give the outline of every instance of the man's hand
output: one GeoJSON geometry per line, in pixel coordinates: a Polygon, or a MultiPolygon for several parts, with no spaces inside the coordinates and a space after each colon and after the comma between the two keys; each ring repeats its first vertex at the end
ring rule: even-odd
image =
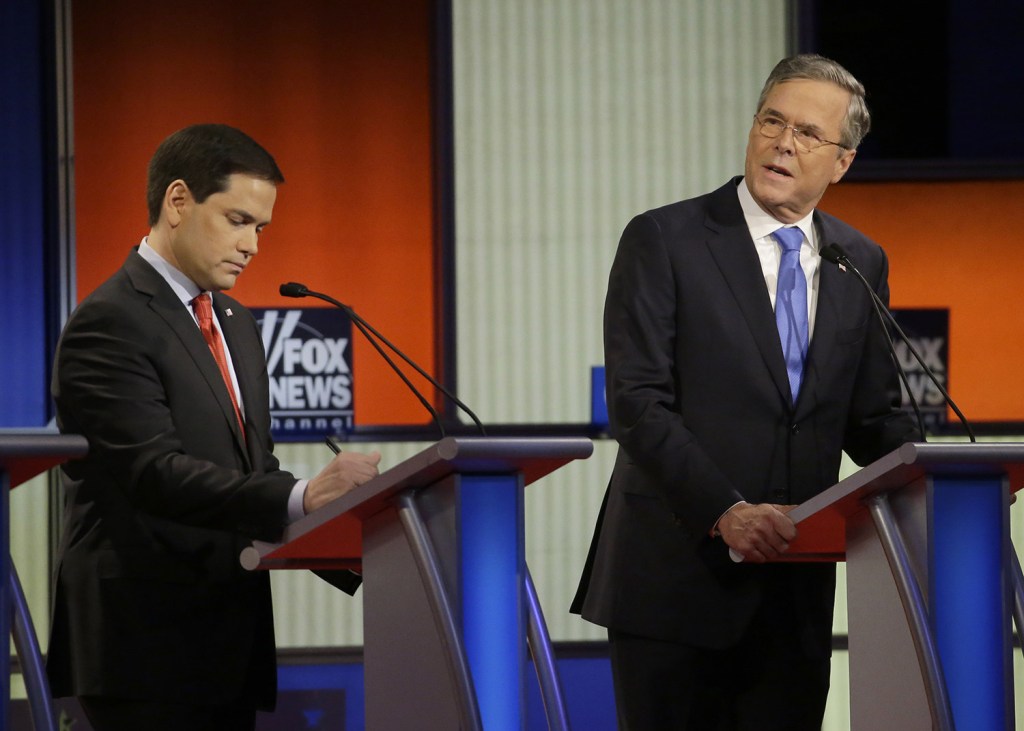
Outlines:
{"type": "Polygon", "coordinates": [[[338,454],[324,468],[319,474],[308,482],[303,499],[303,508],[307,514],[343,495],[358,486],[378,475],[378,467],[381,457],[379,451],[366,454],[345,451],[338,454]]]}
{"type": "Polygon", "coordinates": [[[752,505],[744,502],[738,504],[731,509],[719,520],[718,529],[725,543],[746,561],[762,563],[785,552],[797,533],[794,523],[786,514],[795,506],[784,506],[768,504],[752,505]]]}

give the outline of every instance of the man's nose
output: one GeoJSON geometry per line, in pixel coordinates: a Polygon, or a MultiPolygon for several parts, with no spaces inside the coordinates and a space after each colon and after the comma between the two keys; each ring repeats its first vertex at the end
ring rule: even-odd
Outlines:
{"type": "Polygon", "coordinates": [[[795,128],[788,124],[775,139],[777,147],[781,150],[796,152],[796,147],[795,128]]]}
{"type": "Polygon", "coordinates": [[[240,251],[251,257],[256,255],[258,251],[258,239],[259,235],[253,226],[245,230],[239,241],[238,247],[240,251]]]}

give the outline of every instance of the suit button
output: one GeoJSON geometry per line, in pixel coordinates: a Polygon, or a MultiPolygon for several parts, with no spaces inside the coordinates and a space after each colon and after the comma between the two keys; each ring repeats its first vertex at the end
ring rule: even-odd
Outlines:
{"type": "Polygon", "coordinates": [[[786,491],[782,490],[774,490],[774,497],[781,505],[787,496],[786,491]]]}
{"type": "Polygon", "coordinates": [[[800,433],[800,425],[797,423],[793,423],[791,426],[791,433],[795,435],[800,433]]]}

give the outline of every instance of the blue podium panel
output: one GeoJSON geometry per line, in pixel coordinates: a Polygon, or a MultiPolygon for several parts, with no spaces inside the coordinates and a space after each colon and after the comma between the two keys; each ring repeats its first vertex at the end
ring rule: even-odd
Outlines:
{"type": "Polygon", "coordinates": [[[929,608],[955,724],[957,731],[1005,728],[1013,717],[1012,679],[1012,633],[1008,573],[1009,490],[1004,475],[974,477],[933,477],[929,509],[931,543],[929,608]]]}
{"type": "Polygon", "coordinates": [[[523,598],[525,563],[522,477],[514,475],[463,475],[460,481],[460,586],[462,626],[467,658],[474,681],[481,720],[485,729],[517,729],[523,727],[525,715],[526,625],[523,598]]]}

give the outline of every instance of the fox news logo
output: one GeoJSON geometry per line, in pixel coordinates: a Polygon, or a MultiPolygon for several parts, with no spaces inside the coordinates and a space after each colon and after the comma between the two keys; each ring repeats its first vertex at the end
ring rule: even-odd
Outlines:
{"type": "MultiPolygon", "coordinates": [[[[949,309],[895,309],[891,312],[908,337],[921,359],[942,386],[948,391],[949,387],[949,309]]],[[[898,360],[907,377],[907,384],[902,385],[903,407],[908,410],[912,407],[907,387],[919,406],[926,429],[940,428],[947,424],[948,418],[945,397],[903,341],[898,339],[894,344],[898,360]]]]}
{"type": "Polygon", "coordinates": [[[354,410],[351,347],[351,322],[335,309],[258,309],[253,311],[259,325],[266,354],[269,378],[272,430],[275,438],[284,441],[322,438],[325,434],[341,435],[352,428],[354,410]]]}

